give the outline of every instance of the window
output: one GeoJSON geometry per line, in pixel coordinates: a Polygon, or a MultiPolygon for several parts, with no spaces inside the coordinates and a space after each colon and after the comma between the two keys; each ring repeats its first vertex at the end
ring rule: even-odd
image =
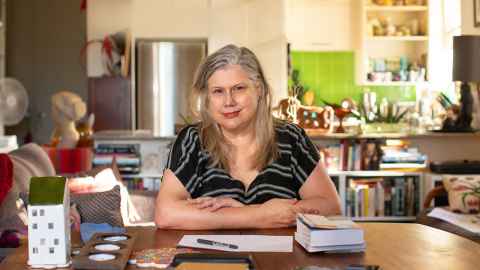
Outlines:
{"type": "Polygon", "coordinates": [[[49,249],[49,253],[52,254],[54,254],[54,247],[50,247],[49,249]]]}
{"type": "Polygon", "coordinates": [[[40,209],[39,213],[40,211],[40,216],[44,216],[45,214],[45,210],[44,209],[40,209]]]}
{"type": "Polygon", "coordinates": [[[54,240],[54,245],[59,245],[59,240],[60,239],[56,238],[54,240]]]}
{"type": "Polygon", "coordinates": [[[46,241],[46,239],[42,238],[40,240],[40,245],[45,245],[46,241]]]}
{"type": "Polygon", "coordinates": [[[38,227],[37,223],[33,223],[32,225],[32,229],[36,230],[38,227]]]}
{"type": "Polygon", "coordinates": [[[54,224],[51,222],[49,223],[48,224],[48,229],[53,229],[54,228],[54,224]]]}
{"type": "Polygon", "coordinates": [[[33,247],[32,249],[32,253],[34,254],[38,254],[38,248],[37,247],[33,247]]]}
{"type": "Polygon", "coordinates": [[[32,211],[32,216],[37,216],[37,211],[38,210],[34,209],[32,211]]]}

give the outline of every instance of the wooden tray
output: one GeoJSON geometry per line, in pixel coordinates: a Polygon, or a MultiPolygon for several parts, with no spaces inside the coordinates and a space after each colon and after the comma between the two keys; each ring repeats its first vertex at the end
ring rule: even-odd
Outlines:
{"type": "Polygon", "coordinates": [[[131,233],[95,233],[80,251],[79,254],[73,257],[73,268],[78,269],[95,269],[116,270],[120,270],[124,269],[131,253],[136,235],[131,233]]]}

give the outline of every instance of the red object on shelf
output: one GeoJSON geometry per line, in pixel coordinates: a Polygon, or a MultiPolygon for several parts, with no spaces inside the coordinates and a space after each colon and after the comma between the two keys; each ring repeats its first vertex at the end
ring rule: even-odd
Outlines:
{"type": "Polygon", "coordinates": [[[92,148],[88,147],[82,147],[70,149],[57,148],[48,146],[43,146],[43,148],[47,153],[55,168],[57,174],[70,174],[77,173],[90,170],[92,167],[92,163],[93,153],[92,148]]]}

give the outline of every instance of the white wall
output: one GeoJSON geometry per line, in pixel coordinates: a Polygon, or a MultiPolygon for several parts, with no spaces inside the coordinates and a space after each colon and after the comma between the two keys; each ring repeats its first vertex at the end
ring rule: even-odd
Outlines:
{"type": "MultiPolygon", "coordinates": [[[[285,29],[284,0],[154,0],[97,0],[89,2],[87,14],[87,40],[100,39],[109,34],[127,29],[131,30],[133,39],[146,38],[208,38],[209,53],[231,43],[251,48],[257,55],[262,63],[266,76],[274,91],[274,102],[287,95],[287,60],[285,29]]],[[[95,44],[89,47],[88,62],[88,76],[93,77],[105,74],[100,55],[100,45],[95,44]]],[[[135,62],[134,55],[132,55],[132,66],[135,62]]]]}
{"type": "MultiPolygon", "coordinates": [[[[480,35],[480,27],[474,27],[474,5],[473,0],[461,0],[461,6],[462,28],[462,35],[480,35]]],[[[480,10],[479,6],[477,9],[480,10]]]]}
{"type": "Polygon", "coordinates": [[[150,0],[131,0],[133,4],[132,16],[133,30],[134,37],[139,38],[206,38],[208,35],[208,4],[206,0],[150,0]]]}
{"type": "MultiPolygon", "coordinates": [[[[99,39],[103,39],[106,35],[132,28],[132,14],[133,0],[96,0],[94,1],[89,1],[87,8],[87,40],[90,41],[99,39]]],[[[100,56],[101,45],[96,43],[89,46],[87,52],[87,73],[88,77],[94,77],[101,76],[105,73],[100,56]]]]}
{"type": "Polygon", "coordinates": [[[258,57],[264,70],[266,78],[272,89],[273,103],[274,107],[282,98],[287,98],[287,84],[288,80],[287,67],[287,48],[286,25],[286,2],[283,0],[254,0],[250,2],[248,9],[248,45],[258,57]]]}
{"type": "Polygon", "coordinates": [[[228,44],[235,44],[241,46],[248,46],[248,40],[249,36],[248,31],[248,1],[244,0],[209,0],[209,27],[208,40],[209,54],[228,44]]]}
{"type": "MultiPolygon", "coordinates": [[[[208,4],[207,0],[183,0],[179,1],[171,0],[97,0],[88,2],[87,17],[87,40],[102,39],[107,35],[125,30],[130,30],[134,40],[138,38],[208,38],[208,4]]],[[[88,62],[88,77],[94,77],[105,74],[100,56],[100,44],[89,45],[88,62]]]]}

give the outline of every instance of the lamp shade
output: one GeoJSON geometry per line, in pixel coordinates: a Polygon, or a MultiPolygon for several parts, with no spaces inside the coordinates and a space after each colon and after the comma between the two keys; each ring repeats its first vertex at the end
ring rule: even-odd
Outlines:
{"type": "Polygon", "coordinates": [[[453,43],[453,81],[472,82],[480,82],[480,36],[476,35],[464,35],[460,36],[454,36],[453,43]]]}

